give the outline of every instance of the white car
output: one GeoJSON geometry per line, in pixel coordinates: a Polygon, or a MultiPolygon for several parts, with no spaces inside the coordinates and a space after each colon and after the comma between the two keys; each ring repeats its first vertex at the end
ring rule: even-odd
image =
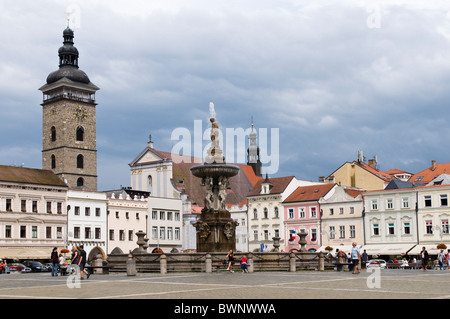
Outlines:
{"type": "Polygon", "coordinates": [[[386,261],[382,259],[371,259],[367,264],[367,268],[379,268],[384,269],[386,266],[386,261]]]}

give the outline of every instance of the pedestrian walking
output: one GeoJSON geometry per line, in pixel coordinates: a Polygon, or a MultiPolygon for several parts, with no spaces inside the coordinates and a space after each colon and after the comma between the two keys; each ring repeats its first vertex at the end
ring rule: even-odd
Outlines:
{"type": "Polygon", "coordinates": [[[240,261],[241,267],[242,272],[244,273],[248,273],[247,264],[247,260],[246,256],[243,256],[240,261]]]}
{"type": "Polygon", "coordinates": [[[447,264],[448,268],[446,269],[450,270],[450,249],[448,249],[447,252],[446,256],[447,264]]]}
{"type": "Polygon", "coordinates": [[[59,260],[58,256],[57,247],[54,247],[51,253],[50,260],[51,258],[52,267],[51,272],[51,276],[57,276],[58,274],[59,260]]]}
{"type": "Polygon", "coordinates": [[[85,269],[85,265],[87,260],[86,252],[84,249],[84,245],[80,245],[80,258],[79,265],[80,269],[81,279],[85,279],[84,278],[83,274],[86,274],[88,280],[90,273],[85,269]]]}
{"type": "Polygon", "coordinates": [[[361,257],[359,248],[357,247],[355,242],[352,243],[351,255],[353,267],[353,274],[358,274],[360,273],[359,264],[361,257]]]}
{"type": "Polygon", "coordinates": [[[368,255],[365,249],[364,250],[361,256],[361,269],[366,269],[367,267],[366,265],[368,261],[368,255]]]}
{"type": "Polygon", "coordinates": [[[442,248],[438,254],[438,260],[440,268],[440,270],[444,270],[445,268],[444,264],[445,262],[445,258],[446,260],[445,254],[443,249],[442,248]]]}
{"type": "Polygon", "coordinates": [[[71,262],[72,268],[73,270],[74,268],[77,273],[79,271],[80,253],[76,246],[73,246],[72,249],[71,262]]]}
{"type": "Polygon", "coordinates": [[[421,255],[422,261],[422,267],[425,272],[427,270],[427,266],[429,257],[428,252],[427,252],[425,247],[422,247],[421,255]]]}

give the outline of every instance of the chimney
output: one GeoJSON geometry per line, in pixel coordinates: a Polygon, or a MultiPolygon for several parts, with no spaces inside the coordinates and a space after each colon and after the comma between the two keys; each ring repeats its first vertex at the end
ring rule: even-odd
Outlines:
{"type": "Polygon", "coordinates": [[[431,162],[432,167],[431,165],[431,169],[433,172],[436,168],[436,162],[437,161],[433,160],[431,162]]]}
{"type": "Polygon", "coordinates": [[[376,167],[375,160],[376,159],[369,159],[368,162],[368,164],[370,167],[375,169],[376,168],[375,165],[376,167]]]}

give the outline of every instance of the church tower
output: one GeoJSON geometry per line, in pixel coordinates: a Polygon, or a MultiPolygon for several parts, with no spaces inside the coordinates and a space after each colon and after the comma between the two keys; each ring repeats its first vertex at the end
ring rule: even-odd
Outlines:
{"type": "Polygon", "coordinates": [[[69,185],[70,189],[79,189],[91,191],[97,191],[97,161],[96,138],[96,113],[95,92],[100,89],[91,82],[85,72],[80,70],[78,64],[79,53],[73,42],[74,32],[68,26],[63,32],[63,45],[59,50],[59,69],[49,74],[46,83],[39,90],[43,92],[43,135],[42,168],[51,170],[69,185]]]}
{"type": "Polygon", "coordinates": [[[249,147],[247,150],[248,157],[247,164],[248,165],[252,167],[254,172],[256,176],[262,176],[262,174],[261,170],[262,164],[260,160],[260,152],[257,142],[257,134],[252,121],[251,127],[251,131],[249,135],[249,147]]]}

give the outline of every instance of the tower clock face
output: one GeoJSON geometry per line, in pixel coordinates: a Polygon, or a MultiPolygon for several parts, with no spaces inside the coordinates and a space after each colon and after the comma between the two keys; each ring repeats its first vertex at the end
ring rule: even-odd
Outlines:
{"type": "Polygon", "coordinates": [[[74,118],[78,121],[82,121],[86,119],[87,118],[87,114],[86,109],[81,106],[77,106],[74,111],[73,114],[74,118]]]}

